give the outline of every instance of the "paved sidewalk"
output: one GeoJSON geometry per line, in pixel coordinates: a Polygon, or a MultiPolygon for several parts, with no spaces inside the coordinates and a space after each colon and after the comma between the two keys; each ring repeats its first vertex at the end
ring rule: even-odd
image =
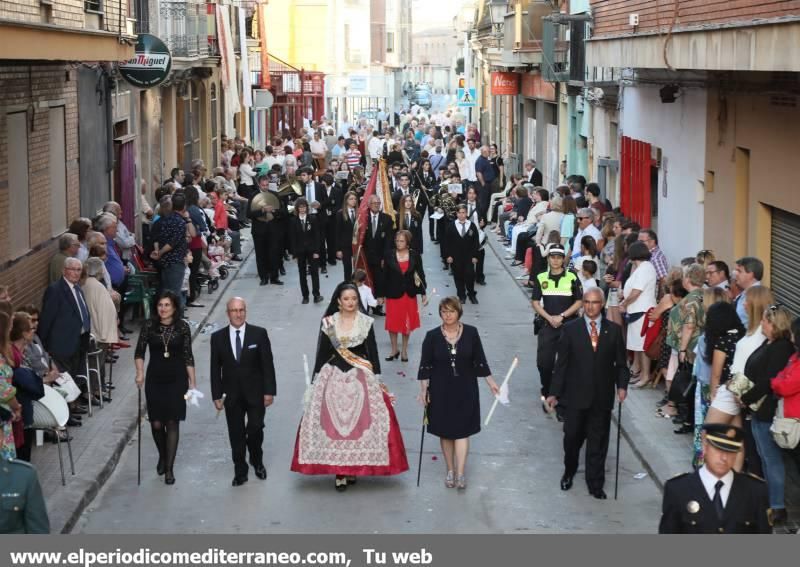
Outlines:
{"type": "MultiPolygon", "coordinates": [[[[75,476],[70,474],[68,453],[66,444],[62,444],[66,482],[66,486],[62,486],[59,466],[57,445],[49,443],[33,448],[32,461],[38,471],[48,509],[52,533],[69,533],[86,506],[93,500],[104,483],[112,473],[125,446],[136,442],[137,389],[134,382],[135,372],[133,353],[138,335],[138,330],[131,334],[131,348],[117,351],[120,355],[119,361],[114,365],[112,378],[115,388],[112,392],[112,403],[106,404],[103,409],[95,408],[93,417],[83,416],[83,426],[70,428],[72,450],[75,468],[75,476]]],[[[221,280],[219,289],[209,295],[204,293],[200,298],[204,308],[189,308],[188,313],[194,339],[204,330],[210,313],[221,299],[225,297],[225,292],[237,275],[237,269],[233,269],[226,280],[221,280]]],[[[242,233],[249,239],[243,243],[243,261],[236,265],[243,265],[253,249],[248,230],[242,233]]]]}
{"type": "MultiPolygon", "coordinates": [[[[642,464],[642,471],[650,475],[662,491],[664,483],[674,476],[691,470],[693,450],[693,435],[676,435],[673,430],[677,428],[670,419],[656,417],[656,404],[664,395],[663,380],[657,389],[647,388],[640,390],[631,388],[627,399],[623,406],[622,425],[621,432],[642,464]]],[[[800,526],[800,478],[792,464],[787,460],[786,467],[786,502],[790,518],[788,525],[775,531],[780,533],[795,532],[800,526]]],[[[496,255],[511,277],[515,278],[525,273],[523,266],[511,267],[512,260],[506,258],[508,254],[496,235],[491,231],[486,234],[491,251],[496,255]]],[[[530,300],[530,291],[523,285],[525,280],[516,280],[521,293],[530,300]]],[[[616,409],[612,420],[617,423],[616,409]]],[[[531,321],[534,314],[531,308],[531,321]]],[[[612,439],[616,432],[612,430],[612,439]]]]}

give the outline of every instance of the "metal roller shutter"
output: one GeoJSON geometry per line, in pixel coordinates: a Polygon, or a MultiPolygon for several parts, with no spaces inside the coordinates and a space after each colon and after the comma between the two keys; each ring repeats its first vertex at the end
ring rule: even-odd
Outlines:
{"type": "Polygon", "coordinates": [[[773,209],[771,239],[771,287],[778,301],[790,309],[795,316],[800,316],[800,216],[778,209],[773,209]]]}

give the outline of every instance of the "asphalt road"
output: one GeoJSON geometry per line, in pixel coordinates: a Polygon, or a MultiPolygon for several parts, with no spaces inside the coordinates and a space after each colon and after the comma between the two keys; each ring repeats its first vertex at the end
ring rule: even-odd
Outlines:
{"type": "MultiPolygon", "coordinates": [[[[521,360],[511,384],[511,406],[498,408],[489,427],[474,437],[467,472],[468,488],[461,492],[443,487],[445,469],[437,438],[426,435],[420,488],[416,484],[422,410],[416,401],[419,352],[424,331],[439,324],[436,305],[443,296],[454,294],[452,279],[440,268],[437,246],[426,241],[425,266],[430,288],[435,288],[430,306],[422,309],[424,327],[411,336],[410,362],[382,362],[384,380],[397,397],[396,409],[412,470],[396,477],[362,479],[344,493],[336,493],[331,476],[303,476],[289,471],[304,389],[303,352],[313,361],[320,316],[343,271],[336,265],[321,282],[325,303],[302,305],[296,267],[289,263],[285,286],[259,287],[253,256],[242,268],[227,294],[243,296],[249,305],[248,321],[268,327],[276,361],[278,395],[266,418],[265,461],[270,477],[262,482],[251,473],[249,483],[235,489],[230,485],[233,475],[224,417],[217,419],[209,398],[208,369],[208,334],[200,334],[194,344],[199,388],[208,395],[200,408],[189,408],[186,422],[182,424],[180,445],[175,469],[176,485],[167,487],[155,473],[156,453],[148,430],[144,429],[142,486],[136,486],[136,445],[133,441],[123,454],[113,475],[77,524],[75,533],[655,533],[660,512],[660,493],[649,477],[634,478],[643,468],[623,439],[621,454],[620,500],[597,501],[586,492],[582,466],[569,493],[558,489],[562,468],[561,424],[543,414],[539,405],[534,341],[529,303],[487,246],[487,286],[479,288],[480,306],[465,305],[464,321],[479,327],[489,363],[499,384],[515,355],[521,360]]],[[[605,490],[613,495],[616,428],[612,428],[605,490]]],[[[376,322],[379,351],[385,357],[391,350],[381,317],[376,322]]],[[[222,301],[209,320],[220,327],[227,323],[222,301]]],[[[485,417],[491,402],[487,387],[482,384],[482,412],[485,417]]]]}

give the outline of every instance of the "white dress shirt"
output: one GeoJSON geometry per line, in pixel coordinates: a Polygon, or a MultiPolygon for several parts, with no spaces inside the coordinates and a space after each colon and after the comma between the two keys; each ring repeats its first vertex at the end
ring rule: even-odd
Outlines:
{"type": "Polygon", "coordinates": [[[311,181],[306,184],[306,199],[308,202],[309,207],[308,208],[310,214],[315,214],[319,211],[316,209],[311,207],[311,203],[318,201],[316,194],[316,186],[314,181],[311,181]]]}
{"type": "Polygon", "coordinates": [[[233,325],[229,325],[229,337],[233,354],[236,358],[236,331],[240,331],[240,334],[239,334],[242,347],[242,352],[244,352],[245,345],[244,340],[246,328],[246,322],[237,330],[233,325]]]}
{"type": "Polygon", "coordinates": [[[726,506],[734,478],[734,474],[733,471],[729,471],[724,477],[718,478],[709,471],[704,464],[699,470],[699,475],[701,480],[710,500],[713,502],[714,496],[716,491],[715,486],[717,482],[721,480],[724,484],[720,491],[721,500],[724,508],[726,506]]]}

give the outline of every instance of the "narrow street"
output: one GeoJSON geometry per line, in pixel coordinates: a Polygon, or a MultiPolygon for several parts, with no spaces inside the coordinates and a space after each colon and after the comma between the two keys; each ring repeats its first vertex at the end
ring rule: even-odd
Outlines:
{"type": "MultiPolygon", "coordinates": [[[[208,397],[199,409],[190,407],[182,431],[175,471],[177,484],[167,487],[155,472],[156,454],[148,428],[143,427],[142,486],[136,487],[136,441],[130,442],[108,482],[83,515],[72,533],[655,533],[659,519],[661,495],[651,477],[633,478],[644,469],[624,440],[621,447],[620,500],[613,500],[616,427],[612,427],[606,487],[610,500],[598,502],[587,493],[581,467],[570,492],[560,492],[558,484],[562,471],[561,426],[540,411],[530,308],[527,300],[488,247],[486,260],[487,286],[479,289],[480,306],[465,305],[464,322],[478,326],[495,379],[501,381],[515,355],[521,362],[511,383],[512,405],[498,408],[489,427],[474,437],[467,469],[468,489],[464,492],[444,488],[444,469],[437,438],[426,434],[420,488],[416,484],[422,410],[415,399],[418,389],[416,373],[424,330],[438,325],[437,305],[441,297],[453,293],[454,286],[439,264],[437,246],[427,241],[424,256],[429,288],[436,290],[427,309],[422,309],[424,327],[411,336],[410,363],[382,362],[383,379],[397,397],[396,406],[411,469],[400,477],[364,478],[344,493],[336,493],[331,476],[309,477],[288,471],[304,393],[303,353],[312,366],[320,315],[342,273],[337,265],[321,280],[325,303],[301,306],[296,267],[289,263],[285,287],[259,287],[253,255],[241,269],[225,296],[241,295],[248,303],[248,321],[269,328],[278,379],[278,396],[266,417],[265,458],[269,479],[260,482],[251,471],[249,483],[235,489],[230,486],[233,472],[224,417],[217,418],[208,396],[208,334],[199,334],[194,344],[199,387],[208,397]],[[354,519],[345,524],[336,520],[339,516],[354,519]]],[[[389,351],[389,340],[380,317],[375,325],[382,359],[389,351]]],[[[224,302],[220,302],[208,320],[214,325],[226,325],[224,302]]],[[[482,388],[482,412],[485,417],[491,403],[487,388],[482,388]]]]}

